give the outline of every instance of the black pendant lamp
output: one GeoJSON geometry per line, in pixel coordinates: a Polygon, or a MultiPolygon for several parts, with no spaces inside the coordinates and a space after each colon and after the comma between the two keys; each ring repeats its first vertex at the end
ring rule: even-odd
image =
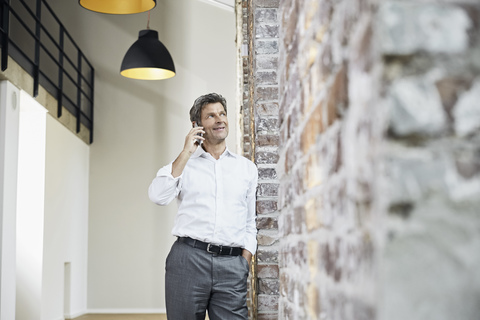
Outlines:
{"type": "Polygon", "coordinates": [[[143,12],[148,11],[152,9],[156,6],[156,0],[79,0],[79,4],[83,7],[89,10],[102,13],[113,14],[131,14],[143,12]]]}
{"type": "Polygon", "coordinates": [[[148,80],[158,80],[172,78],[175,74],[175,68],[173,60],[168,50],[158,39],[158,32],[154,30],[146,29],[140,31],[138,40],[130,47],[125,55],[121,65],[121,75],[128,78],[148,80]]]}

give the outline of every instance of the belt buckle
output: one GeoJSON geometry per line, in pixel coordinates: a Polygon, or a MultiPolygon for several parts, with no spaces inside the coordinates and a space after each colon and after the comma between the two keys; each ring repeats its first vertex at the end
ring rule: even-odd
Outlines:
{"type": "Polygon", "coordinates": [[[210,242],[207,246],[207,252],[210,253],[215,253],[217,252],[211,251],[210,250],[211,244],[210,242]]]}
{"type": "Polygon", "coordinates": [[[222,246],[220,244],[220,246],[212,245],[210,242],[207,246],[206,252],[207,251],[208,253],[217,254],[221,254],[222,250],[222,246]],[[217,247],[219,248],[218,252],[212,251],[209,249],[213,246],[213,247],[217,247]]]}

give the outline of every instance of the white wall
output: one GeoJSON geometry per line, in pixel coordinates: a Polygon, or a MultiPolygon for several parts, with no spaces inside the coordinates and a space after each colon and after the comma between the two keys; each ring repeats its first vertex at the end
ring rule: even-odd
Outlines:
{"type": "Polygon", "coordinates": [[[138,32],[147,26],[147,13],[119,16],[94,13],[81,8],[76,1],[53,0],[48,2],[57,13],[95,68],[95,136],[90,151],[90,198],[88,272],[88,309],[97,312],[155,312],[164,310],[164,262],[173,239],[170,233],[177,205],[158,207],[148,201],[147,188],[159,167],[174,159],[182,149],[185,137],[190,127],[188,112],[196,97],[209,92],[223,93],[229,103],[230,136],[227,142],[230,149],[235,150],[235,99],[236,95],[235,20],[233,13],[197,0],[171,0],[157,1],[157,6],[151,13],[150,28],[158,31],[161,40],[172,54],[177,72],[174,78],[161,81],[145,81],[122,78],[118,72],[125,52],[138,36],[138,32]]]}
{"type": "Polygon", "coordinates": [[[20,91],[8,82],[3,81],[0,90],[1,112],[0,139],[0,169],[1,231],[1,307],[0,320],[29,319],[55,320],[64,319],[64,262],[71,262],[70,296],[68,310],[71,316],[83,314],[87,309],[88,180],[89,176],[89,147],[50,115],[45,115],[46,111],[24,92],[20,91]]]}
{"type": "Polygon", "coordinates": [[[46,152],[44,241],[42,300],[42,320],[54,320],[63,319],[65,309],[67,315],[76,316],[84,313],[87,309],[87,272],[88,214],[89,160],[89,147],[50,115],[48,113],[46,127],[46,152]],[[64,292],[64,266],[67,261],[71,264],[70,292],[64,292]],[[64,309],[64,296],[70,296],[70,304],[64,309]]]}
{"type": "Polygon", "coordinates": [[[10,320],[15,318],[16,264],[16,221],[18,150],[19,122],[19,90],[7,81],[0,81],[0,211],[0,320],[10,320]]]}
{"type": "Polygon", "coordinates": [[[20,111],[18,155],[17,202],[16,229],[16,320],[27,320],[39,318],[42,306],[42,280],[44,241],[44,210],[45,188],[45,157],[46,135],[46,114],[47,110],[24,91],[20,91],[20,111]]]}

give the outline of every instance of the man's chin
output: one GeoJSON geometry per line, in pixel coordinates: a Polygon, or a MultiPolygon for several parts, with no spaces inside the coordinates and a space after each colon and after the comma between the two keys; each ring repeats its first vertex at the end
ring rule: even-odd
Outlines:
{"type": "Polygon", "coordinates": [[[217,139],[225,139],[228,135],[228,130],[225,129],[225,130],[218,132],[214,131],[213,133],[213,137],[217,139]]]}
{"type": "Polygon", "coordinates": [[[213,135],[213,137],[211,137],[211,140],[213,140],[217,142],[221,142],[225,140],[226,140],[226,139],[228,135],[228,133],[224,134],[221,134],[213,135]]]}

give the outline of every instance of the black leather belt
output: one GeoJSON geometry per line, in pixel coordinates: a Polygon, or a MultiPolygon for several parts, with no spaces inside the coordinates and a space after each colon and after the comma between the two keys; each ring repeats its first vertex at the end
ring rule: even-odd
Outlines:
{"type": "Polygon", "coordinates": [[[189,245],[195,248],[201,249],[213,254],[222,255],[228,255],[237,256],[242,254],[243,249],[239,247],[233,247],[217,245],[207,243],[187,237],[178,237],[178,241],[189,245]]]}

